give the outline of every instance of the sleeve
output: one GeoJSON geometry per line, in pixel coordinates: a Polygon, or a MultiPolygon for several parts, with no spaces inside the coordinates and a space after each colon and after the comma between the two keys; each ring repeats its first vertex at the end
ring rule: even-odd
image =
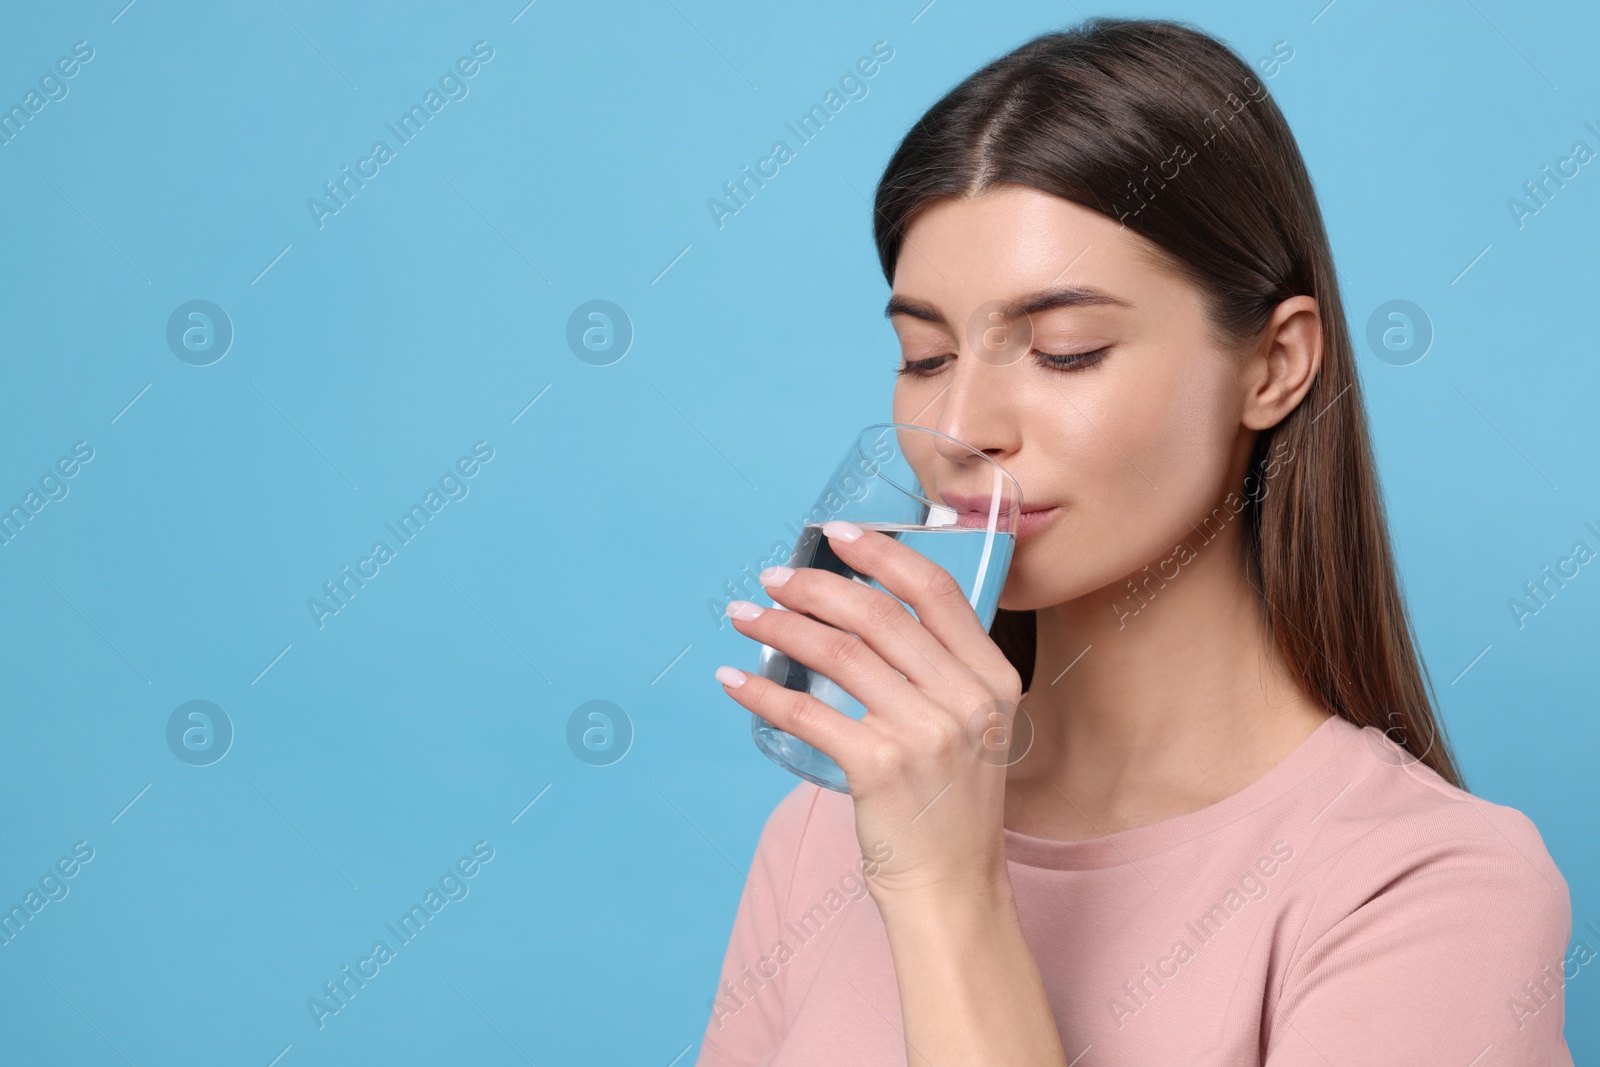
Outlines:
{"type": "Polygon", "coordinates": [[[1379,887],[1346,902],[1346,913],[1293,955],[1263,1031],[1263,1067],[1325,1067],[1329,1064],[1361,1063],[1366,1067],[1437,1064],[1483,1067],[1571,1067],[1573,1061],[1563,1036],[1565,982],[1574,972],[1566,949],[1572,926],[1569,889],[1531,820],[1515,809],[1483,803],[1484,834],[1416,845],[1409,856],[1393,854],[1387,862],[1346,854],[1338,882],[1379,887]]]}
{"type": "Polygon", "coordinates": [[[740,898],[696,1067],[756,1067],[769,1062],[782,1041],[784,1025],[783,1002],[785,969],[772,962],[773,948],[779,941],[800,847],[820,787],[803,781],[778,802],[764,824],[740,898]]]}

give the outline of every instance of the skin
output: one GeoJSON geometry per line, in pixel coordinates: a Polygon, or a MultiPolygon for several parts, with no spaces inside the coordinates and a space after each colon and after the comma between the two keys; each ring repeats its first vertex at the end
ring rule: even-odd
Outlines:
{"type": "MultiPolygon", "coordinates": [[[[1171,818],[1217,803],[1259,778],[1301,744],[1331,713],[1295,684],[1266,627],[1263,601],[1247,576],[1239,523],[1226,503],[1243,495],[1253,441],[1299,405],[1319,370],[1324,340],[1316,300],[1300,295],[1278,304],[1261,336],[1240,350],[1223,346],[1208,325],[1199,288],[1165,261],[1153,244],[1101,214],[1030,188],[1008,185],[927,207],[910,225],[892,284],[891,316],[905,368],[893,392],[893,420],[938,429],[978,448],[1018,479],[1026,507],[1059,506],[1047,525],[1018,542],[999,606],[1039,611],[1035,677],[1023,680],[992,642],[950,574],[887,535],[834,522],[823,528],[838,556],[894,593],[894,597],[813,568],[763,572],[765,590],[786,612],[737,601],[728,609],[739,632],[788,653],[834,679],[869,709],[860,721],[760,677],[721,667],[717,675],[733,700],[833,757],[847,773],[863,857],[892,853],[867,882],[887,931],[897,975],[909,1064],[1069,1063],[1014,905],[1001,828],[1055,840],[1083,840],[1171,818]],[[1115,302],[1068,304],[1009,318],[985,318],[986,308],[1066,286],[1096,290],[1115,302]],[[1012,754],[1009,741],[1030,731],[990,731],[992,709],[1021,707],[1033,734],[1024,754],[1012,754]],[[1040,356],[1097,353],[1060,369],[1040,356]]],[[[939,454],[918,465],[924,484],[971,490],[970,464],[939,454]]]]}

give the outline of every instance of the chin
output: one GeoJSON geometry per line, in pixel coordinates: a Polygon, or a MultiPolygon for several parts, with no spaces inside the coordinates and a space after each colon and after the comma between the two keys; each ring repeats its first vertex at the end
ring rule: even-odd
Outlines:
{"type": "Polygon", "coordinates": [[[1059,586],[1049,587],[1029,581],[1013,569],[1008,578],[997,605],[1001,609],[1012,611],[1027,611],[1054,606],[1072,598],[1072,595],[1063,595],[1059,586]]]}
{"type": "Polygon", "coordinates": [[[1052,553],[1041,553],[1031,562],[1014,556],[997,607],[1012,611],[1026,611],[1052,607],[1087,598],[1092,601],[1102,600],[1108,605],[1122,595],[1121,589],[1126,576],[1125,569],[1113,561],[1074,560],[1069,550],[1052,553]],[[1071,560],[1078,565],[1065,572],[1061,560],[1071,560]]]}

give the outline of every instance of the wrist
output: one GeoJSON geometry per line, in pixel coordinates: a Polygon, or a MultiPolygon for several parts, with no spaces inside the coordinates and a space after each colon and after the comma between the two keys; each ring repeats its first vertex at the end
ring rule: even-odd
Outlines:
{"type": "Polygon", "coordinates": [[[964,913],[990,915],[1014,912],[1015,902],[1007,868],[1002,859],[997,868],[992,865],[944,878],[919,878],[911,874],[885,874],[867,881],[869,892],[886,919],[903,914],[946,916],[956,917],[964,913]]]}

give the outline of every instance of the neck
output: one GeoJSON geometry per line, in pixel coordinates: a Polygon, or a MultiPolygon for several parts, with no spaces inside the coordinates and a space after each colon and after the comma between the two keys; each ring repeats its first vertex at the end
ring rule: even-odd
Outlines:
{"type": "Polygon", "coordinates": [[[1246,576],[1239,523],[1232,523],[1207,542],[1196,536],[1178,553],[1098,592],[1037,612],[1036,666],[1022,704],[1034,729],[1031,748],[1008,770],[1005,825],[1020,832],[1067,841],[1093,837],[1198,810],[1238,791],[1277,764],[1329,716],[1295,683],[1269,632],[1263,601],[1246,576]]]}

